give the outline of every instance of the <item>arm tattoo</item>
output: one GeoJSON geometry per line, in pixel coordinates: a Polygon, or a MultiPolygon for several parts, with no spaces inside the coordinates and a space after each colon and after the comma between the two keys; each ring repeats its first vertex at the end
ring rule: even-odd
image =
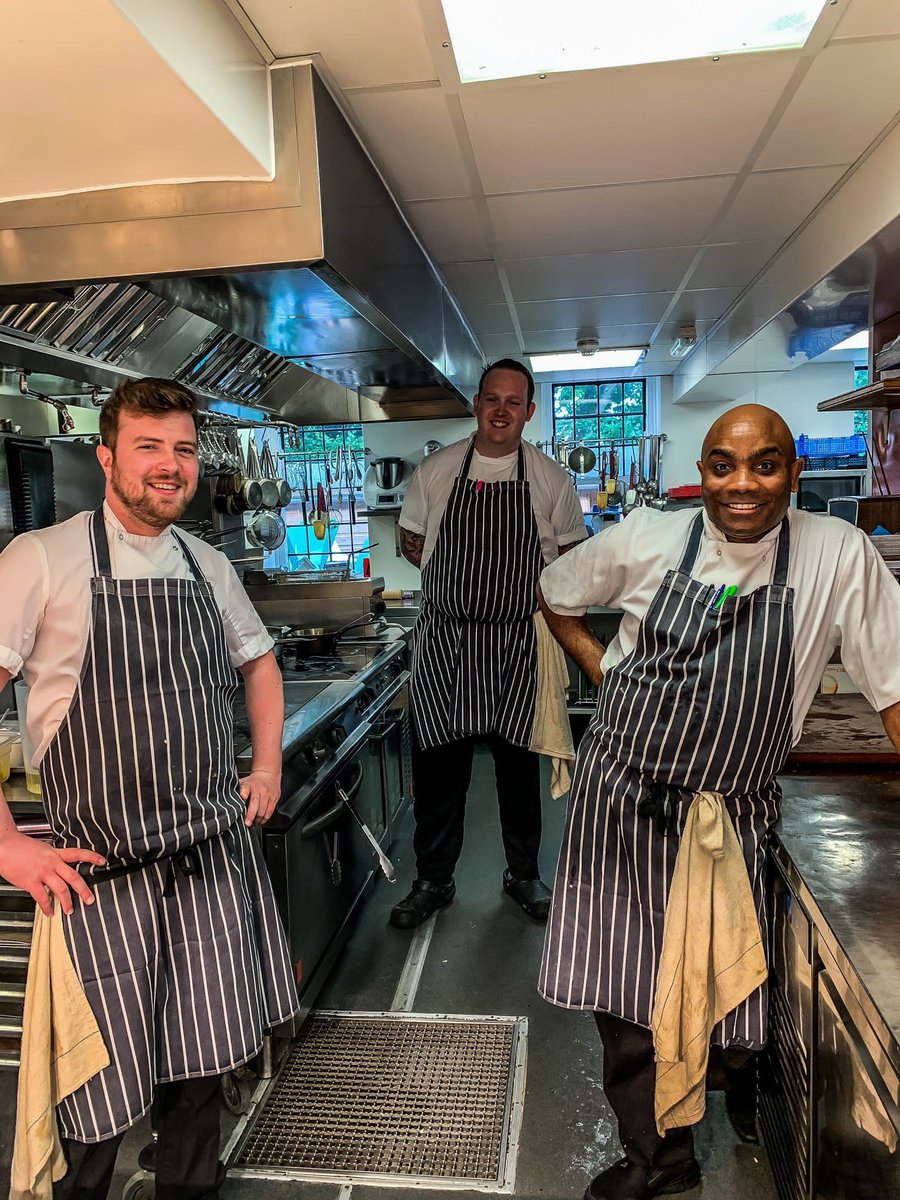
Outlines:
{"type": "Polygon", "coordinates": [[[402,556],[415,566],[420,568],[425,541],[425,537],[401,526],[400,533],[400,545],[402,556]]]}

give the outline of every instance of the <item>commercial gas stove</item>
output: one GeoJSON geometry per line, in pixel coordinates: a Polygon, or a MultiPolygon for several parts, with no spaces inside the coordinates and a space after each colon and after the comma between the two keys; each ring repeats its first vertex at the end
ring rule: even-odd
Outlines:
{"type": "MultiPolygon", "coordinates": [[[[348,934],[353,919],[379,866],[390,880],[394,873],[386,854],[411,794],[411,764],[405,632],[387,629],[382,637],[340,642],[336,656],[325,658],[295,658],[288,645],[281,647],[285,697],[284,763],[281,801],[263,831],[263,849],[287,933],[304,1012],[308,1010],[348,934]]],[[[237,757],[240,770],[249,770],[249,731],[243,706],[236,707],[236,741],[243,740],[237,757]]]]}

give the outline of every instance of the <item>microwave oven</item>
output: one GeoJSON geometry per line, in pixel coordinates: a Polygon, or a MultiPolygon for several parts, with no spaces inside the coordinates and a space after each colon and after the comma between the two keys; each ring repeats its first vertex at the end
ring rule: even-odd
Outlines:
{"type": "Polygon", "coordinates": [[[797,508],[812,512],[827,513],[829,501],[839,498],[857,496],[866,490],[866,481],[867,471],[863,468],[850,468],[818,471],[803,471],[799,477],[797,493],[792,498],[792,504],[797,508]]]}

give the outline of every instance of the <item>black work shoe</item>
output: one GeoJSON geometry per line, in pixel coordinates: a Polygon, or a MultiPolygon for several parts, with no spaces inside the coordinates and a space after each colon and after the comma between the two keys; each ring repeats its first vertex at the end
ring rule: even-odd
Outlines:
{"type": "Polygon", "coordinates": [[[644,1168],[624,1157],[594,1178],[584,1195],[584,1200],[653,1200],[654,1197],[681,1193],[696,1187],[701,1177],[699,1164],[692,1158],[683,1163],[666,1167],[644,1168]]]}
{"type": "Polygon", "coordinates": [[[550,890],[539,878],[530,880],[515,880],[507,869],[503,877],[503,889],[523,910],[526,914],[535,920],[542,923],[547,921],[550,909],[552,895],[550,890]]]}
{"type": "Polygon", "coordinates": [[[742,1143],[758,1145],[760,1141],[755,1110],[755,1095],[749,1100],[745,1097],[734,1096],[726,1090],[725,1095],[726,1114],[733,1129],[742,1143]]]}
{"type": "Polygon", "coordinates": [[[413,883],[411,892],[391,910],[390,922],[395,928],[406,929],[415,928],[438,911],[451,903],[455,895],[455,883],[444,885],[438,885],[422,880],[417,880],[413,883]]]}

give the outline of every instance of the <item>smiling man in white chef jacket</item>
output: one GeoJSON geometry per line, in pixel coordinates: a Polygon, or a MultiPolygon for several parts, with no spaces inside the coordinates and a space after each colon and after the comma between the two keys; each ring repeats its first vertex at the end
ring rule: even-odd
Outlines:
{"type": "Polygon", "coordinates": [[[224,1173],[219,1162],[220,1076],[258,1053],[265,1030],[291,1017],[298,1001],[285,941],[260,850],[247,827],[267,821],[280,795],[283,690],[270,639],[224,555],[174,527],[198,487],[197,406],[192,394],[176,382],[148,379],[119,385],[101,411],[98,457],[107,479],[104,504],[57,526],[21,535],[0,555],[0,684],[20,672],[30,687],[28,721],[53,845],[20,834],[0,799],[0,875],[30,893],[48,916],[57,901],[71,958],[109,1054],[110,1063],[57,1105],[57,1121],[69,1170],[56,1194],[74,1200],[104,1200],[123,1133],[157,1100],[156,1200],[199,1200],[217,1195],[224,1173]],[[243,675],[253,743],[252,773],[239,781],[233,755],[233,706],[238,670],[243,675]]]}
{"type": "MultiPolygon", "coordinates": [[[[667,514],[643,508],[546,568],[540,582],[542,610],[556,637],[600,690],[597,709],[579,748],[538,987],[547,1000],[566,1008],[594,1010],[604,1049],[604,1087],[617,1117],[625,1157],[592,1180],[585,1200],[638,1200],[690,1190],[700,1179],[689,1121],[662,1113],[651,1026],[658,1028],[657,982],[666,913],[679,847],[692,808],[702,801],[719,805],[752,887],[745,900],[765,929],[763,876],[766,836],[779,817],[781,793],[775,777],[801,730],[827,661],[838,644],[847,670],[880,716],[895,747],[900,742],[900,589],[868,537],[845,522],[788,508],[802,468],[789,430],[778,414],[755,404],[733,408],[711,427],[702,448],[703,509],[667,514]],[[620,629],[605,654],[582,616],[595,603],[623,609],[620,629]]],[[[731,1071],[766,1041],[766,987],[755,985],[710,1033],[731,1071]]],[[[731,1100],[734,1129],[746,1140],[755,1140],[752,1093],[731,1100]]]]}
{"type": "MultiPolygon", "coordinates": [[[[403,556],[422,570],[422,606],[414,634],[410,689],[417,877],[409,894],[392,909],[391,924],[411,930],[453,901],[455,890],[454,873],[463,845],[465,809],[477,740],[486,740],[494,760],[501,827],[507,865],[501,886],[531,919],[546,922],[551,894],[541,879],[538,860],[542,828],[539,752],[545,750],[547,731],[541,728],[539,631],[535,622],[537,581],[544,566],[587,535],[573,483],[559,465],[523,438],[524,428],[535,412],[533,376],[518,360],[502,359],[484,368],[474,400],[476,433],[424,459],[412,478],[399,521],[403,556]]],[[[554,689],[564,715],[564,686],[554,689]]]]}

